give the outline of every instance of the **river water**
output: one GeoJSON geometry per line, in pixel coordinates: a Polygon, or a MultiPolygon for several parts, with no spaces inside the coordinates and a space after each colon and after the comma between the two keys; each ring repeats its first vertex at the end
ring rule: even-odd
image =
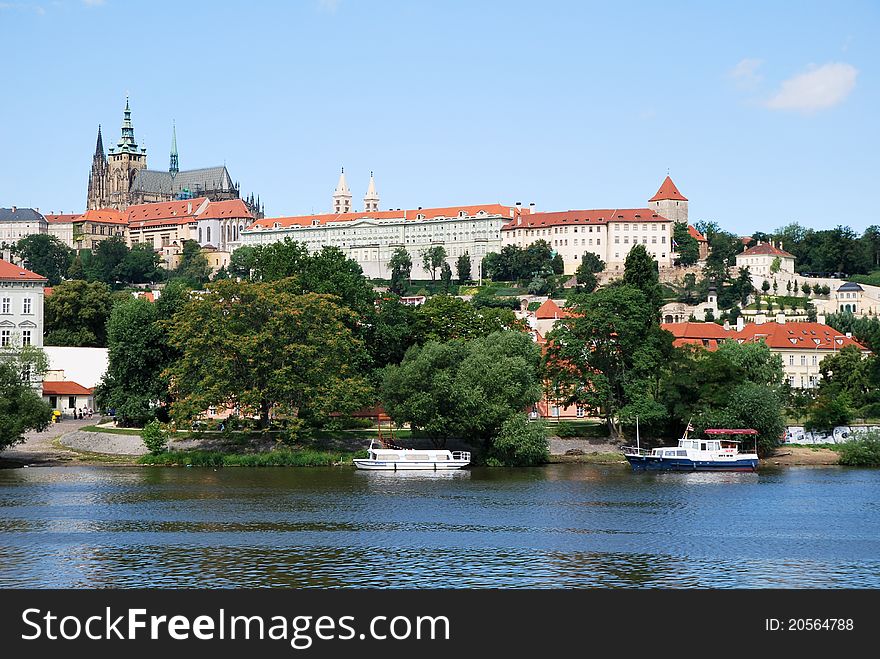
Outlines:
{"type": "Polygon", "coordinates": [[[406,474],[358,472],[348,468],[159,468],[71,467],[0,470],[0,587],[523,587],[880,588],[880,470],[804,467],[724,474],[634,474],[622,467],[567,464],[531,469],[476,469],[448,474],[406,474]]]}

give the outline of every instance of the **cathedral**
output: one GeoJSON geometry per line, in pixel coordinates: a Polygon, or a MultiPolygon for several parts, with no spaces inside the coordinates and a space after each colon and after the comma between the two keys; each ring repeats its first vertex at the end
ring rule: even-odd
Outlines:
{"type": "MultiPolygon", "coordinates": [[[[126,98],[120,141],[105,154],[100,125],[88,186],[87,209],[113,208],[122,211],[133,205],[202,197],[206,197],[212,201],[221,201],[239,198],[240,186],[233,182],[226,167],[222,166],[180,171],[175,128],[173,126],[169,171],[147,169],[147,148],[139,147],[135,140],[129,102],[126,98]]],[[[245,201],[249,211],[258,219],[265,215],[259,200],[250,195],[245,201]]]]}

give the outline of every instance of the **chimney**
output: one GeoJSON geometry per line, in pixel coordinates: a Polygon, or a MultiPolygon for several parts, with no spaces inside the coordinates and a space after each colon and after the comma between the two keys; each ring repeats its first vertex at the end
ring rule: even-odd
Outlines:
{"type": "Polygon", "coordinates": [[[743,331],[745,323],[744,319],[741,315],[737,317],[736,331],[739,332],[743,331]]]}
{"type": "Polygon", "coordinates": [[[14,213],[15,213],[17,209],[16,210],[16,206],[13,205],[11,209],[13,214],[14,213]]]}
{"type": "Polygon", "coordinates": [[[192,214],[192,202],[187,202],[187,214],[192,214]]]}
{"type": "Polygon", "coordinates": [[[776,314],[776,322],[779,324],[785,324],[786,320],[786,317],[784,313],[780,313],[776,314]]]}
{"type": "Polygon", "coordinates": [[[818,315],[817,318],[817,323],[824,325],[826,323],[826,319],[825,315],[818,315]]]}
{"type": "Polygon", "coordinates": [[[532,202],[529,204],[530,214],[534,214],[536,211],[536,206],[535,202],[532,202]]]}

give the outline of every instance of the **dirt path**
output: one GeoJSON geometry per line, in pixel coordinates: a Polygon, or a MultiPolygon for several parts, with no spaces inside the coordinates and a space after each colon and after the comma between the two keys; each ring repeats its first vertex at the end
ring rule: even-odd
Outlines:
{"type": "Polygon", "coordinates": [[[63,447],[57,440],[64,434],[75,431],[82,427],[95,423],[95,420],[76,420],[68,419],[56,424],[51,424],[47,430],[42,432],[29,432],[25,435],[26,441],[0,452],[0,464],[5,463],[15,466],[23,465],[42,466],[58,465],[73,462],[81,462],[81,455],[75,451],[63,447]]]}
{"type": "Polygon", "coordinates": [[[778,466],[817,465],[838,465],[840,456],[836,451],[824,448],[812,448],[807,446],[785,445],[778,448],[773,455],[763,460],[763,464],[778,466]]]}

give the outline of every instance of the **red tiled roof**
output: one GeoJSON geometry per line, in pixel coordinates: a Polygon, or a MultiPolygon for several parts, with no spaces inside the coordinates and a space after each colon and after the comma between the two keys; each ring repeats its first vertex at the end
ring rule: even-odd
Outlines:
{"type": "Polygon", "coordinates": [[[52,287],[44,287],[44,297],[48,297],[54,292],[54,288],[52,287]]]}
{"type": "Polygon", "coordinates": [[[44,381],[42,387],[43,391],[43,395],[61,395],[74,396],[72,395],[84,396],[91,395],[94,389],[88,389],[77,383],[72,381],[44,381]]]}
{"type": "Polygon", "coordinates": [[[48,223],[50,224],[71,223],[80,220],[83,216],[83,214],[49,214],[44,216],[48,223]]]}
{"type": "Polygon", "coordinates": [[[112,208],[104,208],[100,209],[92,209],[88,210],[83,214],[82,219],[86,221],[108,224],[117,224],[128,225],[128,220],[125,214],[112,208]]]}
{"type": "Polygon", "coordinates": [[[649,201],[651,202],[663,200],[670,200],[689,201],[679,191],[668,175],[664,180],[657,192],[649,201]]]}
{"type": "MultiPolygon", "coordinates": [[[[496,216],[500,215],[506,218],[511,218],[517,212],[515,207],[498,204],[487,204],[483,205],[455,206],[450,207],[394,210],[367,212],[357,212],[334,214],[323,214],[269,218],[264,218],[256,221],[248,228],[273,228],[276,223],[281,227],[300,226],[312,226],[316,220],[319,225],[331,222],[338,222],[351,221],[359,219],[399,219],[408,220],[446,218],[457,218],[462,211],[470,218],[482,211],[491,216],[496,216]]],[[[527,215],[530,209],[523,208],[520,212],[527,215]]]]}
{"type": "Polygon", "coordinates": [[[535,312],[535,316],[537,320],[567,318],[572,316],[571,312],[569,312],[562,308],[555,302],[551,298],[543,302],[535,312]]]}
{"type": "Polygon", "coordinates": [[[158,220],[179,220],[185,218],[193,218],[200,207],[209,200],[205,197],[201,197],[188,200],[182,200],[129,206],[126,213],[129,224],[158,220]]]}
{"type": "Polygon", "coordinates": [[[703,339],[707,338],[718,339],[732,338],[732,334],[729,330],[725,330],[724,327],[712,322],[684,322],[680,323],[661,323],[660,328],[670,332],[677,338],[703,339]]]}
{"type": "Polygon", "coordinates": [[[246,205],[241,199],[233,199],[231,200],[210,202],[204,211],[198,215],[198,219],[217,219],[240,218],[251,218],[253,217],[246,205]]]}
{"type": "Polygon", "coordinates": [[[568,225],[603,225],[613,221],[618,222],[670,222],[668,219],[647,208],[640,209],[607,209],[573,210],[553,212],[540,212],[513,219],[504,226],[501,230],[512,230],[516,229],[568,225]]]}
{"type": "Polygon", "coordinates": [[[747,249],[740,254],[746,256],[769,255],[778,256],[782,257],[795,258],[793,255],[777,247],[771,243],[764,242],[751,248],[747,249]]]}
{"type": "Polygon", "coordinates": [[[688,233],[699,242],[707,242],[707,238],[702,234],[694,227],[692,225],[688,225],[688,233]]]}
{"type": "Polygon", "coordinates": [[[805,322],[781,323],[772,322],[761,324],[747,324],[743,330],[734,334],[735,338],[740,342],[753,343],[762,340],[770,347],[776,349],[822,349],[826,350],[837,349],[852,345],[863,351],[869,350],[852,339],[825,324],[805,322]]]}
{"type": "Polygon", "coordinates": [[[43,276],[20,267],[1,259],[0,260],[0,281],[48,281],[43,276]]]}

